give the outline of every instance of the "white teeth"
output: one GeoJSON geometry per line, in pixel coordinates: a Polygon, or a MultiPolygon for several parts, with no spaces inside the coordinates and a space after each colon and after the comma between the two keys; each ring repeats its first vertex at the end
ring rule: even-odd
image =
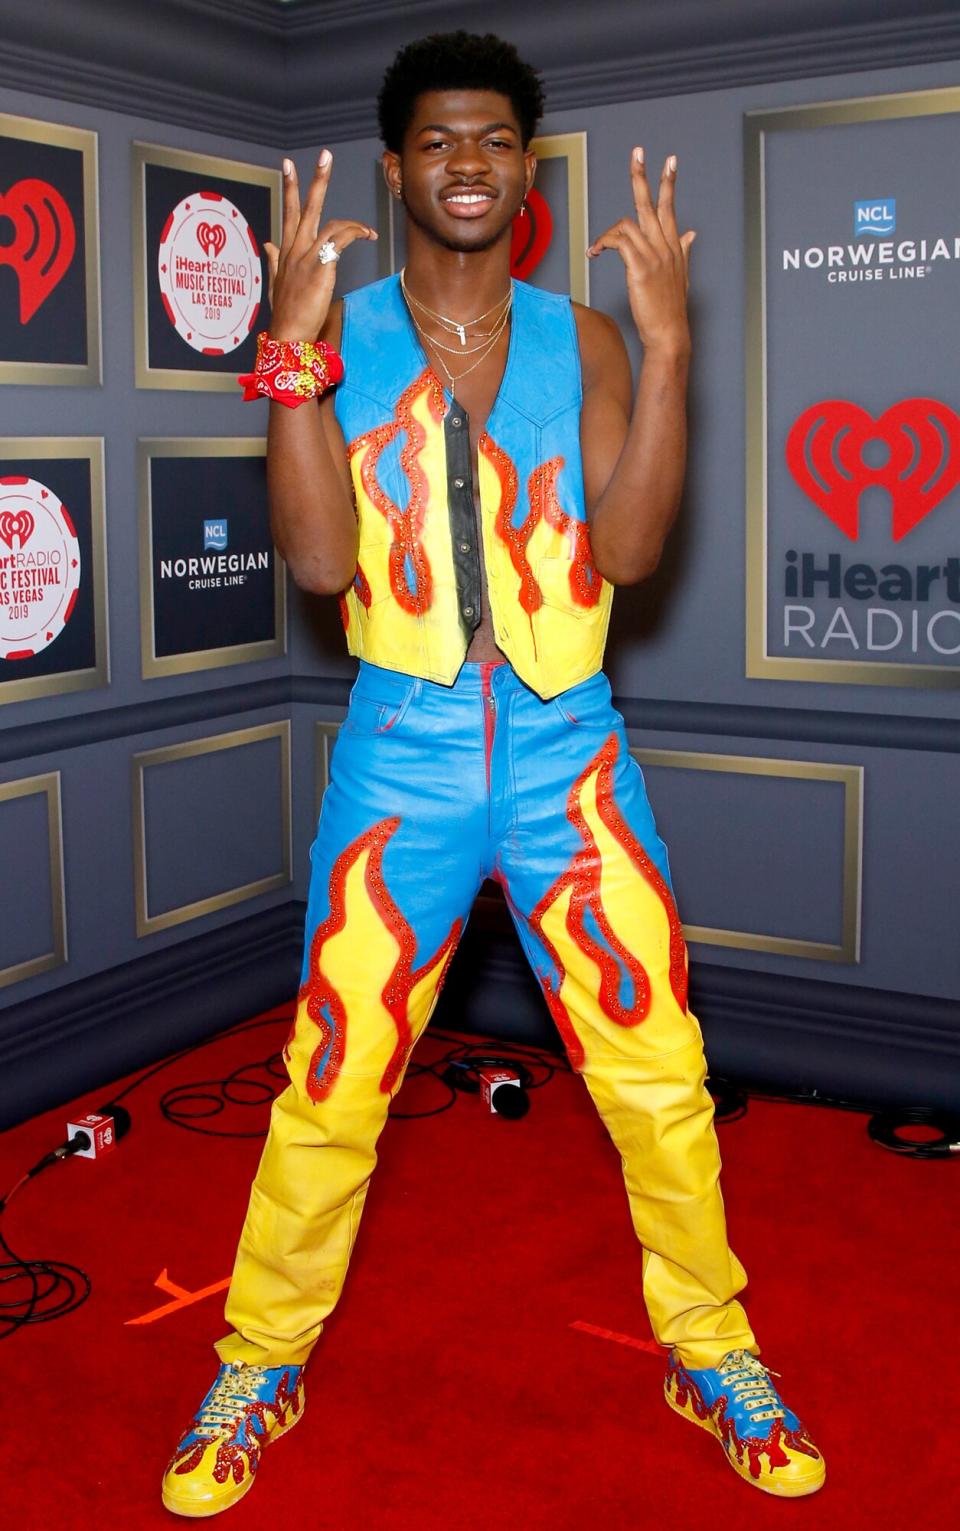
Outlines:
{"type": "Polygon", "coordinates": [[[489,201],[490,197],[485,194],[459,194],[446,199],[450,202],[454,202],[460,204],[469,205],[489,201]]]}

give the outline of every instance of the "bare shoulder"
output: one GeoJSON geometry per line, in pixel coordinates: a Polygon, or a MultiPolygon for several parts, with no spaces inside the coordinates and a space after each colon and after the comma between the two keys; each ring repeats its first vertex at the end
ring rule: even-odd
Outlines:
{"type": "Polygon", "coordinates": [[[601,383],[617,392],[625,391],[628,400],[632,389],[631,367],[624,340],[618,325],[610,316],[601,311],[572,302],[580,352],[584,394],[601,383]]]}
{"type": "Polygon", "coordinates": [[[582,349],[585,345],[600,346],[611,344],[624,348],[621,332],[613,318],[599,309],[588,307],[574,300],[570,300],[582,349]]]}

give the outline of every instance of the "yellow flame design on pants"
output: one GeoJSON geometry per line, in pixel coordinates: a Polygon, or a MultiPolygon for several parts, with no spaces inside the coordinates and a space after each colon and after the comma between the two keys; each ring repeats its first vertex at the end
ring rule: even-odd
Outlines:
{"type": "MultiPolygon", "coordinates": [[[[671,892],[649,849],[655,835],[640,776],[618,733],[569,728],[552,706],[531,695],[505,667],[499,740],[508,732],[509,702],[516,701],[516,747],[525,751],[530,783],[526,850],[497,858],[521,938],[568,1049],[620,1154],[633,1224],[642,1246],[642,1287],[654,1335],[693,1368],[714,1366],[732,1349],[758,1350],[738,1296],[747,1278],[727,1243],[718,1151],[699,1027],[686,1005],[686,955],[671,892]],[[533,857],[569,840],[572,824],[581,847],[534,899],[524,879],[533,857]],[[618,955],[632,982],[610,979],[618,955]],[[568,770],[563,751],[579,751],[577,771],[568,770]],[[532,734],[525,710],[537,709],[539,734],[532,734]]],[[[407,817],[363,822],[369,784],[363,776],[365,740],[337,743],[343,782],[340,850],[328,875],[330,916],[317,926],[288,1053],[291,1084],[274,1104],[271,1128],[253,1188],[226,1310],[233,1332],[218,1345],[219,1356],[271,1365],[304,1362],[342,1288],[391,1096],[399,1086],[410,1050],[427,1023],[476,883],[456,891],[461,841],[476,873],[478,848],[454,818],[474,769],[482,783],[483,753],[459,756],[459,779],[447,794],[434,735],[422,738],[411,707],[374,742],[380,797],[410,795],[407,817]],[[420,968],[413,968],[414,940],[404,904],[430,873],[429,832],[451,858],[429,899],[451,904],[420,968]],[[433,775],[405,773],[404,749],[435,760],[433,775]],[[387,844],[395,858],[384,871],[387,844]]],[[[525,792],[513,757],[511,803],[525,792]]],[[[610,705],[591,701],[593,682],[583,704],[611,717],[610,705]]],[[[501,768],[494,752],[494,788],[501,768]]],[[[487,823],[486,801],[476,812],[487,823]]]]}

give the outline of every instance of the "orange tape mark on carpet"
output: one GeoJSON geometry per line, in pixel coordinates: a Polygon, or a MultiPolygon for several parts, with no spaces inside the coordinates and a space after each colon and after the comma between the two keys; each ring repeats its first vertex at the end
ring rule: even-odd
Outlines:
{"type": "Polygon", "coordinates": [[[653,1340],[646,1340],[620,1333],[583,1321],[573,1321],[569,1326],[579,1331],[604,1339],[662,1357],[665,1353],[664,1348],[653,1340]]]}
{"type": "Polygon", "coordinates": [[[171,1281],[165,1267],[155,1280],[154,1285],[162,1291],[170,1293],[174,1300],[132,1319],[125,1321],[125,1326],[150,1324],[225,1289],[230,1285],[230,1277],[221,1280],[195,1291],[190,1291],[171,1281]]]}

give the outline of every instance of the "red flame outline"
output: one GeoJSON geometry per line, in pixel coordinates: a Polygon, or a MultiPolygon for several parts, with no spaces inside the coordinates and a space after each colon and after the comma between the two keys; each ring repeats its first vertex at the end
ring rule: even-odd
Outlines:
{"type": "Polygon", "coordinates": [[[596,605],[599,600],[603,584],[592,558],[588,523],[564,511],[560,505],[556,489],[559,473],[564,465],[564,459],[558,456],[549,460],[534,470],[529,482],[529,500],[555,529],[567,537],[573,545],[569,579],[571,597],[575,603],[589,609],[596,605]]]}
{"type": "Polygon", "coordinates": [[[441,423],[447,410],[442,388],[431,368],[426,368],[400,396],[392,420],[357,437],[348,446],[349,459],[362,452],[361,481],[369,500],[383,515],[391,529],[392,541],[389,556],[389,573],[392,593],[403,610],[418,617],[430,609],[433,595],[433,578],[430,563],[422,541],[423,528],[429,504],[429,483],[418,461],[426,440],[426,432],[413,415],[414,404],[425,397],[433,423],[441,423]],[[410,484],[410,498],[405,512],[385,493],[377,476],[377,466],[384,449],[402,433],[406,436],[400,452],[400,462],[410,484]],[[412,591],[407,583],[406,564],[409,557],[415,576],[415,586],[412,591]]]}
{"type": "Polygon", "coordinates": [[[512,459],[485,431],[480,438],[480,450],[495,471],[500,487],[500,503],[494,523],[494,532],[507,547],[512,565],[520,581],[519,603],[529,618],[543,606],[543,594],[527,554],[528,545],[539,523],[543,520],[566,538],[572,555],[568,577],[571,597],[575,604],[590,610],[599,601],[603,584],[592,558],[588,522],[566,512],[559,503],[557,482],[566,459],[556,456],[537,466],[528,477],[529,511],[521,526],[512,524],[518,490],[518,471],[512,459]]]}
{"type": "MultiPolygon", "coordinates": [[[[346,925],[345,882],[350,871],[365,850],[370,852],[364,878],[366,890],[382,922],[397,941],[401,952],[380,996],[397,1029],[397,1043],[379,1084],[382,1093],[391,1093],[402,1075],[414,1043],[407,1007],[412,990],[428,972],[440,965],[436,993],[441,989],[462,931],[462,920],[456,919],[434,956],[415,970],[412,965],[417,943],[414,931],[389,893],[383,875],[383,857],[386,846],[403,821],[397,816],[380,821],[355,839],[338,857],[330,874],[330,914],[317,928],[311,941],[309,976],[299,992],[299,1001],[320,1032],[320,1040],[311,1057],[305,1081],[306,1093],[315,1104],[327,1098],[338,1078],[346,1049],[348,1015],[341,996],[321,972],[322,949],[329,939],[343,931],[346,925]],[[323,1013],[323,1005],[327,1006],[334,1022],[332,1026],[323,1013]]],[[[293,1031],[284,1052],[289,1061],[293,1031]]]]}
{"type": "Polygon", "coordinates": [[[541,607],[543,600],[542,593],[526,555],[526,547],[542,513],[542,508],[533,504],[521,527],[515,527],[512,522],[518,491],[518,472],[513,460],[485,431],[480,437],[479,448],[495,472],[500,485],[500,503],[494,523],[494,531],[508,549],[512,565],[520,580],[519,603],[529,618],[541,607]]]}
{"type": "Polygon", "coordinates": [[[597,809],[601,820],[663,902],[670,928],[670,983],[674,998],[685,1013],[687,1008],[687,975],[686,948],[681,925],[669,886],[630,828],[617,807],[613,787],[613,776],[619,752],[618,739],[614,732],[576,780],[568,796],[567,815],[583,842],[583,848],[534,908],[529,921],[556,968],[556,981],[545,979],[542,984],[547,1003],[575,1070],[584,1065],[584,1051],[560,995],[567,971],[561,957],[543,931],[543,918],[566,887],[572,890],[566,925],[571,940],[595,963],[601,975],[599,1003],[604,1014],[616,1024],[629,1029],[641,1023],[648,1015],[651,997],[649,977],[638,959],[622,944],[612,930],[601,901],[601,854],[582,810],[581,795],[588,778],[597,774],[597,809]],[[619,995],[623,968],[633,981],[633,1004],[623,1007],[619,995]],[[609,949],[595,941],[584,925],[588,908],[609,949]]]}

